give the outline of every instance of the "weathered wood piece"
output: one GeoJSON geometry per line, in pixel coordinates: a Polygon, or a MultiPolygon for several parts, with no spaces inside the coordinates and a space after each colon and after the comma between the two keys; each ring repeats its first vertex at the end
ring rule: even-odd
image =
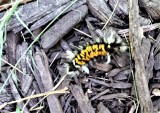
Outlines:
{"type": "MultiPolygon", "coordinates": [[[[48,62],[47,57],[44,52],[45,51],[38,51],[40,52],[36,52],[35,55],[35,60],[37,67],[39,71],[40,76],[44,87],[45,91],[49,91],[52,90],[53,86],[53,82],[51,77],[51,73],[50,73],[49,69],[48,65],[49,66],[48,62]]],[[[58,99],[55,95],[49,95],[47,98],[48,106],[49,104],[50,113],[63,113],[60,103],[58,99]]]]}
{"type": "Polygon", "coordinates": [[[48,48],[52,47],[65,35],[78,23],[84,18],[87,13],[88,8],[87,7],[86,5],[83,5],[74,10],[70,12],[63,17],[51,27],[48,31],[43,34],[41,38],[42,38],[41,43],[43,48],[46,49],[50,49],[48,48]]]}
{"type": "Polygon", "coordinates": [[[143,38],[142,41],[142,45],[143,55],[145,66],[147,66],[149,56],[151,47],[151,43],[150,43],[149,39],[143,38]]]}
{"type": "MultiPolygon", "coordinates": [[[[128,13],[129,15],[128,10],[128,0],[108,0],[109,2],[109,4],[111,7],[113,11],[115,7],[116,9],[115,10],[115,14],[121,17],[122,18],[123,18],[127,17],[128,19],[128,13]],[[117,6],[115,5],[118,4],[117,6]]],[[[139,17],[140,25],[147,25],[151,24],[151,20],[147,18],[145,18],[141,16],[139,17]]],[[[107,0],[106,1],[107,3],[107,0]]]]}
{"type": "Polygon", "coordinates": [[[90,99],[91,101],[94,100],[107,93],[111,90],[107,89],[103,91],[98,94],[90,99]]]}
{"type": "Polygon", "coordinates": [[[109,22],[109,25],[116,25],[123,26],[128,25],[124,23],[119,17],[114,14],[112,15],[112,13],[112,12],[109,7],[109,5],[108,7],[104,0],[87,0],[87,3],[89,8],[93,15],[99,18],[105,23],[107,22],[107,21],[110,17],[111,15],[113,16],[112,17],[109,22]]]}
{"type": "Polygon", "coordinates": [[[160,19],[160,6],[159,8],[160,4],[160,1],[158,0],[151,0],[153,1],[147,0],[139,0],[140,6],[141,7],[142,7],[147,11],[148,15],[154,19],[160,19]]]}
{"type": "Polygon", "coordinates": [[[49,0],[40,0],[41,3],[42,1],[42,3],[47,1],[47,5],[49,2],[50,4],[54,3],[55,6],[59,6],[65,4],[71,0],[57,0],[53,1],[49,0]]]}
{"type": "Polygon", "coordinates": [[[154,68],[155,70],[159,70],[160,68],[160,53],[158,53],[155,57],[155,61],[154,68]]]}
{"type": "Polygon", "coordinates": [[[128,66],[125,67],[112,69],[110,72],[109,72],[107,76],[109,77],[113,77],[119,74],[121,71],[126,70],[130,67],[128,66]]]}
{"type": "MultiPolygon", "coordinates": [[[[1,106],[5,103],[9,102],[14,100],[14,98],[12,94],[11,90],[7,90],[7,88],[3,90],[0,95],[0,106],[1,106]]],[[[8,111],[12,111],[13,105],[8,105],[3,108],[3,106],[2,108],[0,107],[0,111],[3,113],[3,112],[6,113],[8,112],[6,111],[10,112],[8,111]]],[[[9,73],[5,73],[1,72],[1,78],[3,79],[0,79],[4,82],[7,78],[7,74],[9,73]]],[[[6,88],[7,87],[10,85],[9,82],[6,84],[6,88]]],[[[3,83],[0,83],[0,87],[2,87],[3,83]]]]}
{"type": "Polygon", "coordinates": [[[155,47],[154,54],[155,56],[160,50],[160,35],[159,33],[156,39],[156,42],[154,44],[154,49],[155,47]]]}
{"type": "Polygon", "coordinates": [[[13,34],[15,33],[11,31],[10,33],[9,31],[6,41],[7,47],[6,52],[7,50],[7,56],[9,63],[11,63],[13,66],[16,62],[16,51],[18,43],[18,41],[20,37],[18,36],[16,35],[18,34],[13,34]]]}
{"type": "MultiPolygon", "coordinates": [[[[118,0],[120,1],[116,0],[109,0],[109,4],[111,7],[113,11],[114,8],[116,7],[116,9],[115,12],[117,15],[121,15],[122,17],[128,15],[128,1],[126,0],[118,0]],[[117,8],[116,5],[116,4],[118,1],[118,5],[117,8]]],[[[107,0],[106,1],[107,3],[107,0]]]]}
{"type": "Polygon", "coordinates": [[[131,45],[131,49],[132,55],[134,59],[135,63],[135,81],[137,89],[137,91],[140,103],[141,109],[141,113],[153,113],[153,107],[149,90],[148,85],[148,81],[146,72],[145,68],[145,64],[144,62],[141,42],[143,37],[142,36],[142,35],[138,32],[143,30],[140,28],[139,19],[139,11],[138,0],[129,0],[129,22],[130,26],[129,33],[129,37],[131,45]]]}
{"type": "MultiPolygon", "coordinates": [[[[58,1],[40,0],[37,6],[37,1],[28,3],[22,6],[18,6],[20,7],[17,9],[19,13],[19,16],[23,22],[24,22],[28,25],[29,25],[31,30],[34,30],[44,25],[50,21],[54,18],[61,12],[69,5],[73,2],[71,0],[70,2],[64,1],[65,2],[58,1]],[[67,4],[64,4],[65,3],[67,4]]],[[[14,15],[12,17],[9,21],[7,25],[7,31],[13,30],[16,33],[20,31],[24,28],[14,15]]],[[[64,13],[66,13],[80,6],[85,3],[86,3],[86,0],[81,0],[77,2],[64,13]]],[[[5,13],[5,11],[1,13],[0,14],[0,18],[2,18],[5,13]]]]}
{"type": "MultiPolygon", "coordinates": [[[[68,6],[71,4],[71,1],[61,6],[57,7],[53,6],[53,8],[52,6],[50,10],[52,11],[50,13],[46,13],[46,15],[44,16],[42,16],[42,18],[35,22],[34,23],[31,27],[30,29],[33,30],[38,28],[44,25],[53,19],[61,12],[68,6]]],[[[71,6],[73,7],[71,7],[67,10],[64,12],[66,13],[72,10],[74,10],[78,7],[79,7],[87,2],[85,1],[87,0],[81,0],[77,2],[73,5],[71,6]]]]}
{"type": "Polygon", "coordinates": [[[99,113],[111,113],[109,109],[108,108],[104,106],[102,102],[101,101],[98,105],[98,109],[99,113]]]}
{"type": "MultiPolygon", "coordinates": [[[[69,105],[70,107],[70,102],[72,99],[73,95],[70,95],[66,101],[64,107],[64,112],[66,113],[70,113],[66,111],[69,111],[66,109],[70,109],[69,105]]],[[[70,112],[71,112],[71,111],[70,110],[70,112]]]]}
{"type": "Polygon", "coordinates": [[[154,65],[156,61],[154,59],[154,55],[153,50],[154,52],[154,47],[152,47],[150,53],[149,57],[147,61],[148,61],[146,65],[146,71],[148,79],[148,80],[153,77],[153,71],[154,65]]]}
{"type": "Polygon", "coordinates": [[[113,78],[115,81],[120,80],[127,80],[129,76],[131,73],[131,69],[127,69],[123,71],[122,71],[117,74],[118,75],[113,78]]]}
{"type": "Polygon", "coordinates": [[[45,92],[45,91],[41,78],[39,71],[35,65],[34,68],[34,74],[33,74],[37,84],[38,84],[38,89],[39,87],[40,92],[45,92]]]}
{"type": "MultiPolygon", "coordinates": [[[[159,28],[160,27],[160,23],[153,23],[155,24],[141,26],[142,30],[143,28],[142,32],[146,32],[154,30],[159,28]]],[[[122,36],[125,37],[125,36],[129,36],[129,29],[124,29],[122,30],[118,30],[118,32],[117,33],[122,36]]]]}
{"type": "MultiPolygon", "coordinates": [[[[16,100],[21,99],[21,95],[19,93],[17,88],[12,79],[9,79],[9,82],[11,89],[12,94],[15,99],[16,100]]],[[[29,113],[29,110],[28,110],[23,102],[19,102],[21,103],[17,103],[19,108],[24,111],[22,112],[24,113],[29,113]]]]}
{"type": "Polygon", "coordinates": [[[109,83],[104,82],[106,81],[102,81],[91,78],[88,79],[91,80],[91,81],[101,85],[103,85],[107,87],[110,87],[120,89],[124,89],[131,88],[132,84],[131,86],[131,83],[123,82],[109,83]]]}
{"type": "Polygon", "coordinates": [[[82,88],[80,86],[76,85],[72,85],[70,88],[73,95],[77,101],[78,102],[78,106],[79,106],[81,111],[83,112],[81,113],[95,113],[95,112],[92,106],[90,100],[89,102],[88,96],[84,94],[82,88]]]}
{"type": "Polygon", "coordinates": [[[112,65],[108,64],[100,63],[95,63],[95,65],[92,65],[92,69],[93,68],[106,72],[110,71],[112,69],[112,65]]]}
{"type": "Polygon", "coordinates": [[[102,96],[99,98],[97,99],[102,100],[105,99],[103,100],[108,100],[116,98],[128,98],[128,94],[126,93],[117,93],[113,94],[110,94],[102,96]]]}
{"type": "MultiPolygon", "coordinates": [[[[20,85],[23,92],[24,97],[27,93],[32,83],[33,77],[31,76],[32,74],[30,73],[32,73],[30,68],[31,64],[31,60],[28,52],[21,60],[21,61],[18,66],[19,69],[23,71],[22,72],[26,75],[21,74],[23,73],[18,73],[19,76],[18,77],[20,81],[20,85]]],[[[22,55],[25,50],[27,49],[28,45],[28,43],[24,42],[23,41],[22,45],[17,45],[16,52],[16,60],[18,61],[22,55]]]]}
{"type": "Polygon", "coordinates": [[[120,67],[125,67],[129,65],[130,63],[130,59],[128,55],[128,53],[124,52],[125,53],[121,53],[121,55],[116,54],[114,55],[113,56],[115,60],[117,65],[120,67]]]}

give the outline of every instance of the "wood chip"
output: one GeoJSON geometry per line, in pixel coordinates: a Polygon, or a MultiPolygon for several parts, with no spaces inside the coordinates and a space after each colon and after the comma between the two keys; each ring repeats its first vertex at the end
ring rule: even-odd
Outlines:
{"type": "MultiPolygon", "coordinates": [[[[87,0],[88,6],[93,15],[98,16],[96,17],[100,18],[105,24],[110,17],[112,13],[112,12],[109,7],[109,5],[108,7],[104,0],[87,0]]],[[[122,22],[120,18],[113,13],[113,15],[109,22],[109,24],[112,24],[121,26],[125,26],[125,23],[123,21],[122,22]]]]}
{"type": "MultiPolygon", "coordinates": [[[[47,57],[44,52],[45,51],[40,51],[42,52],[37,52],[35,55],[35,61],[40,74],[41,78],[45,91],[49,91],[52,90],[53,86],[53,82],[51,76],[51,74],[49,70],[47,57]]],[[[47,100],[49,107],[51,113],[63,113],[60,103],[58,99],[55,95],[49,95],[47,98],[47,100]]]]}
{"type": "Polygon", "coordinates": [[[103,91],[98,94],[90,99],[91,101],[94,100],[107,93],[111,90],[107,89],[103,91]]]}
{"type": "Polygon", "coordinates": [[[128,79],[129,75],[131,74],[131,70],[130,69],[126,69],[128,70],[125,70],[121,72],[118,73],[117,76],[116,76],[113,78],[115,81],[120,80],[124,80],[128,79]]]}
{"type": "Polygon", "coordinates": [[[102,96],[99,98],[97,99],[102,100],[110,100],[116,98],[116,99],[123,98],[128,98],[129,97],[127,93],[117,93],[115,94],[110,94],[102,96]]]}
{"type": "Polygon", "coordinates": [[[48,30],[48,31],[43,34],[42,37],[41,43],[43,48],[46,49],[48,49],[52,47],[65,35],[72,29],[73,29],[73,27],[83,19],[87,13],[88,10],[86,5],[82,5],[82,6],[78,8],[73,11],[70,12],[63,17],[57,22],[49,29],[48,30]],[[66,27],[61,27],[64,26],[66,27]]]}
{"type": "Polygon", "coordinates": [[[104,106],[102,102],[101,101],[98,105],[98,109],[99,113],[111,113],[109,109],[108,108],[104,106]]]}
{"type": "Polygon", "coordinates": [[[132,84],[131,83],[123,82],[118,82],[116,83],[110,83],[110,87],[118,89],[127,89],[132,87],[132,84]]]}
{"type": "Polygon", "coordinates": [[[159,70],[160,68],[160,53],[158,53],[155,57],[155,61],[154,68],[155,70],[159,70]]]}
{"type": "Polygon", "coordinates": [[[142,49],[141,43],[143,36],[143,31],[141,27],[140,29],[140,24],[138,20],[139,20],[139,11],[138,0],[133,0],[135,1],[129,0],[129,15],[130,13],[129,19],[130,27],[129,34],[129,38],[131,45],[131,49],[133,58],[135,62],[135,78],[136,86],[140,103],[141,108],[140,112],[144,113],[153,113],[153,106],[149,89],[148,84],[148,80],[145,68],[144,59],[143,60],[142,49]],[[144,95],[145,93],[145,97],[144,95]]]}
{"type": "Polygon", "coordinates": [[[88,96],[84,94],[82,88],[80,86],[76,85],[72,85],[70,88],[73,95],[77,101],[78,102],[78,106],[79,106],[81,111],[83,112],[81,113],[95,113],[90,101],[89,100],[88,96]]]}
{"type": "Polygon", "coordinates": [[[144,8],[147,12],[149,16],[153,18],[154,19],[160,19],[160,11],[159,4],[160,6],[160,1],[156,0],[152,1],[148,0],[140,0],[139,3],[140,3],[140,7],[144,8]]]}
{"type": "MultiPolygon", "coordinates": [[[[15,99],[16,100],[22,99],[21,98],[21,94],[19,94],[17,87],[16,88],[15,84],[12,79],[9,79],[10,87],[11,85],[11,90],[12,94],[15,99]]],[[[21,103],[17,103],[19,108],[22,110],[22,108],[24,113],[29,113],[29,110],[28,110],[23,102],[19,102],[21,103]]]]}
{"type": "Polygon", "coordinates": [[[147,66],[149,56],[151,47],[151,44],[149,40],[145,38],[143,38],[142,41],[142,49],[143,55],[145,66],[147,66]]]}
{"type": "Polygon", "coordinates": [[[112,69],[112,65],[108,64],[99,63],[95,63],[95,65],[92,65],[92,67],[98,70],[106,72],[110,71],[112,69]]]}

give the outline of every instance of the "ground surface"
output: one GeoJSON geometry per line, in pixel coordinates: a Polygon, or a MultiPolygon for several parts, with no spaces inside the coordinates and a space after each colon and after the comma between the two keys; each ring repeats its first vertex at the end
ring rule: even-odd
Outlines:
{"type": "Polygon", "coordinates": [[[32,1],[28,0],[21,1],[18,7],[19,2],[14,2],[13,8],[11,2],[2,0],[0,8],[1,12],[0,34],[4,34],[0,44],[1,65],[0,84],[0,112],[5,113],[14,112],[33,113],[37,112],[44,113],[154,113],[158,113],[160,106],[159,102],[160,90],[159,91],[160,64],[159,41],[160,43],[159,27],[160,11],[159,7],[160,1],[134,0],[75,0],[57,0],[53,1],[47,0],[32,1]],[[85,62],[86,68],[77,68],[73,62],[75,57],[79,63],[85,62]],[[6,11],[11,6],[10,10],[6,11]],[[110,60],[108,55],[111,55],[110,60]],[[110,62],[105,63],[109,60],[110,62]]]}

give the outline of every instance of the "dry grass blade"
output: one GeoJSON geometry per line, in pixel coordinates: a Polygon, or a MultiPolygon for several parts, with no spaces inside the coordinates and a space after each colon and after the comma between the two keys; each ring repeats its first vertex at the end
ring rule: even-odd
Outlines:
{"type": "MultiPolygon", "coordinates": [[[[34,43],[38,41],[41,36],[52,24],[56,19],[60,16],[69,8],[75,3],[78,1],[76,0],[75,0],[68,6],[60,13],[46,26],[43,30],[34,40],[28,47],[21,56],[20,58],[15,65],[15,67],[18,66],[18,65],[21,61],[22,59],[28,51],[33,45],[34,43]]],[[[8,76],[2,87],[0,89],[0,93],[1,93],[8,81],[11,76],[13,71],[15,70],[13,69],[12,69],[10,74],[8,76]]],[[[2,37],[4,36],[2,35],[1,34],[3,34],[2,27],[3,29],[2,25],[4,24],[0,25],[0,35],[2,37]]],[[[11,15],[15,10],[11,12],[9,13],[11,13],[10,15],[11,17],[11,15]]],[[[4,43],[0,44],[0,46],[4,46],[3,45],[3,44],[4,43]]],[[[0,57],[1,55],[2,51],[1,53],[0,51],[0,57]]],[[[8,17],[7,19],[9,19],[8,17]]],[[[0,47],[2,48],[4,47],[0,47]]]]}
{"type": "Polygon", "coordinates": [[[10,66],[21,73],[21,74],[26,75],[25,73],[24,73],[19,69],[13,65],[1,58],[2,61],[10,66]]]}
{"type": "MultiPolygon", "coordinates": [[[[9,8],[10,7],[15,3],[13,2],[8,3],[3,5],[0,5],[0,11],[2,11],[9,8]]],[[[20,4],[24,4],[33,0],[21,0],[20,3],[20,4]]]]}
{"type": "Polygon", "coordinates": [[[49,67],[51,67],[54,61],[55,61],[59,54],[59,52],[58,52],[50,64],[49,67]]]}
{"type": "MultiPolygon", "coordinates": [[[[53,91],[57,89],[58,87],[62,82],[68,74],[67,74],[63,76],[57,84],[56,84],[52,90],[53,91]]],[[[48,95],[47,95],[41,99],[37,104],[33,106],[30,110],[32,110],[41,102],[46,98],[47,98],[48,95]]]]}
{"type": "Polygon", "coordinates": [[[117,0],[116,4],[113,11],[112,12],[110,16],[105,24],[102,29],[103,31],[111,19],[118,5],[119,1],[120,0],[117,0]]]}
{"type": "MultiPolygon", "coordinates": [[[[13,5],[11,9],[7,11],[3,17],[1,22],[0,23],[0,59],[2,56],[3,45],[5,37],[4,33],[5,27],[7,24],[7,23],[9,20],[11,16],[17,8],[20,2],[20,0],[17,0],[13,5]]],[[[1,59],[0,61],[0,69],[1,67],[1,59]]]]}
{"type": "Polygon", "coordinates": [[[66,90],[68,90],[68,88],[65,88],[60,90],[54,91],[50,91],[43,93],[30,96],[14,101],[10,101],[12,102],[5,103],[1,105],[0,104],[0,109],[4,108],[6,105],[12,104],[24,101],[25,100],[31,99],[44,96],[48,96],[54,94],[59,94],[70,93],[66,90]]]}
{"type": "Polygon", "coordinates": [[[92,38],[92,36],[87,34],[86,33],[75,28],[73,28],[74,30],[85,35],[86,36],[90,38],[92,38]]]}

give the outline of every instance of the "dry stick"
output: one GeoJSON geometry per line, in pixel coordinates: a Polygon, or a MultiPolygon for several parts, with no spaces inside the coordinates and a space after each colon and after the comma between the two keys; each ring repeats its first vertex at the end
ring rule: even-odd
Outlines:
{"type": "Polygon", "coordinates": [[[31,99],[43,96],[48,96],[52,94],[56,94],[69,93],[67,90],[69,89],[66,87],[64,89],[53,91],[54,90],[43,93],[30,96],[17,100],[6,103],[5,103],[1,105],[0,104],[0,109],[4,108],[7,104],[8,105],[21,102],[25,100],[31,99]]]}
{"type": "MultiPolygon", "coordinates": [[[[155,24],[141,26],[141,27],[143,30],[143,32],[146,32],[154,30],[158,28],[160,28],[160,23],[153,23],[155,24]]],[[[129,36],[129,29],[124,29],[122,30],[118,30],[118,32],[117,33],[122,36],[125,37],[125,36],[129,36]]]]}
{"type": "MultiPolygon", "coordinates": [[[[24,105],[21,111],[21,113],[23,113],[25,109],[25,108],[31,99],[32,98],[28,99],[26,103],[24,105]]],[[[31,94],[30,96],[33,96],[35,92],[35,89],[31,94]]]]}
{"type": "MultiPolygon", "coordinates": [[[[65,74],[65,75],[61,77],[60,81],[55,85],[51,91],[52,91],[56,90],[63,81],[68,74],[65,74]]],[[[30,107],[30,112],[32,110],[41,102],[46,98],[48,98],[46,97],[50,95],[47,95],[44,97],[37,103],[31,108],[30,107]]]]}
{"type": "Polygon", "coordinates": [[[92,36],[82,31],[75,28],[73,28],[74,30],[90,38],[92,38],[92,36]]]}
{"type": "Polygon", "coordinates": [[[31,96],[23,98],[22,99],[10,102],[9,104],[11,104],[19,102],[30,99],[39,97],[44,96],[48,95],[46,96],[48,96],[52,94],[57,94],[64,93],[68,93],[68,91],[65,91],[69,89],[66,87],[65,88],[60,90],[54,91],[49,91],[44,93],[38,94],[31,96]]]}
{"type": "Polygon", "coordinates": [[[153,113],[153,105],[151,99],[149,90],[148,86],[148,82],[146,74],[144,62],[142,49],[141,45],[141,41],[143,37],[142,37],[141,33],[138,32],[142,30],[142,28],[140,28],[139,19],[139,11],[138,0],[129,0],[129,28],[130,26],[129,32],[129,36],[131,47],[131,52],[135,62],[135,80],[137,91],[138,96],[139,98],[141,110],[141,113],[153,113]]]}

